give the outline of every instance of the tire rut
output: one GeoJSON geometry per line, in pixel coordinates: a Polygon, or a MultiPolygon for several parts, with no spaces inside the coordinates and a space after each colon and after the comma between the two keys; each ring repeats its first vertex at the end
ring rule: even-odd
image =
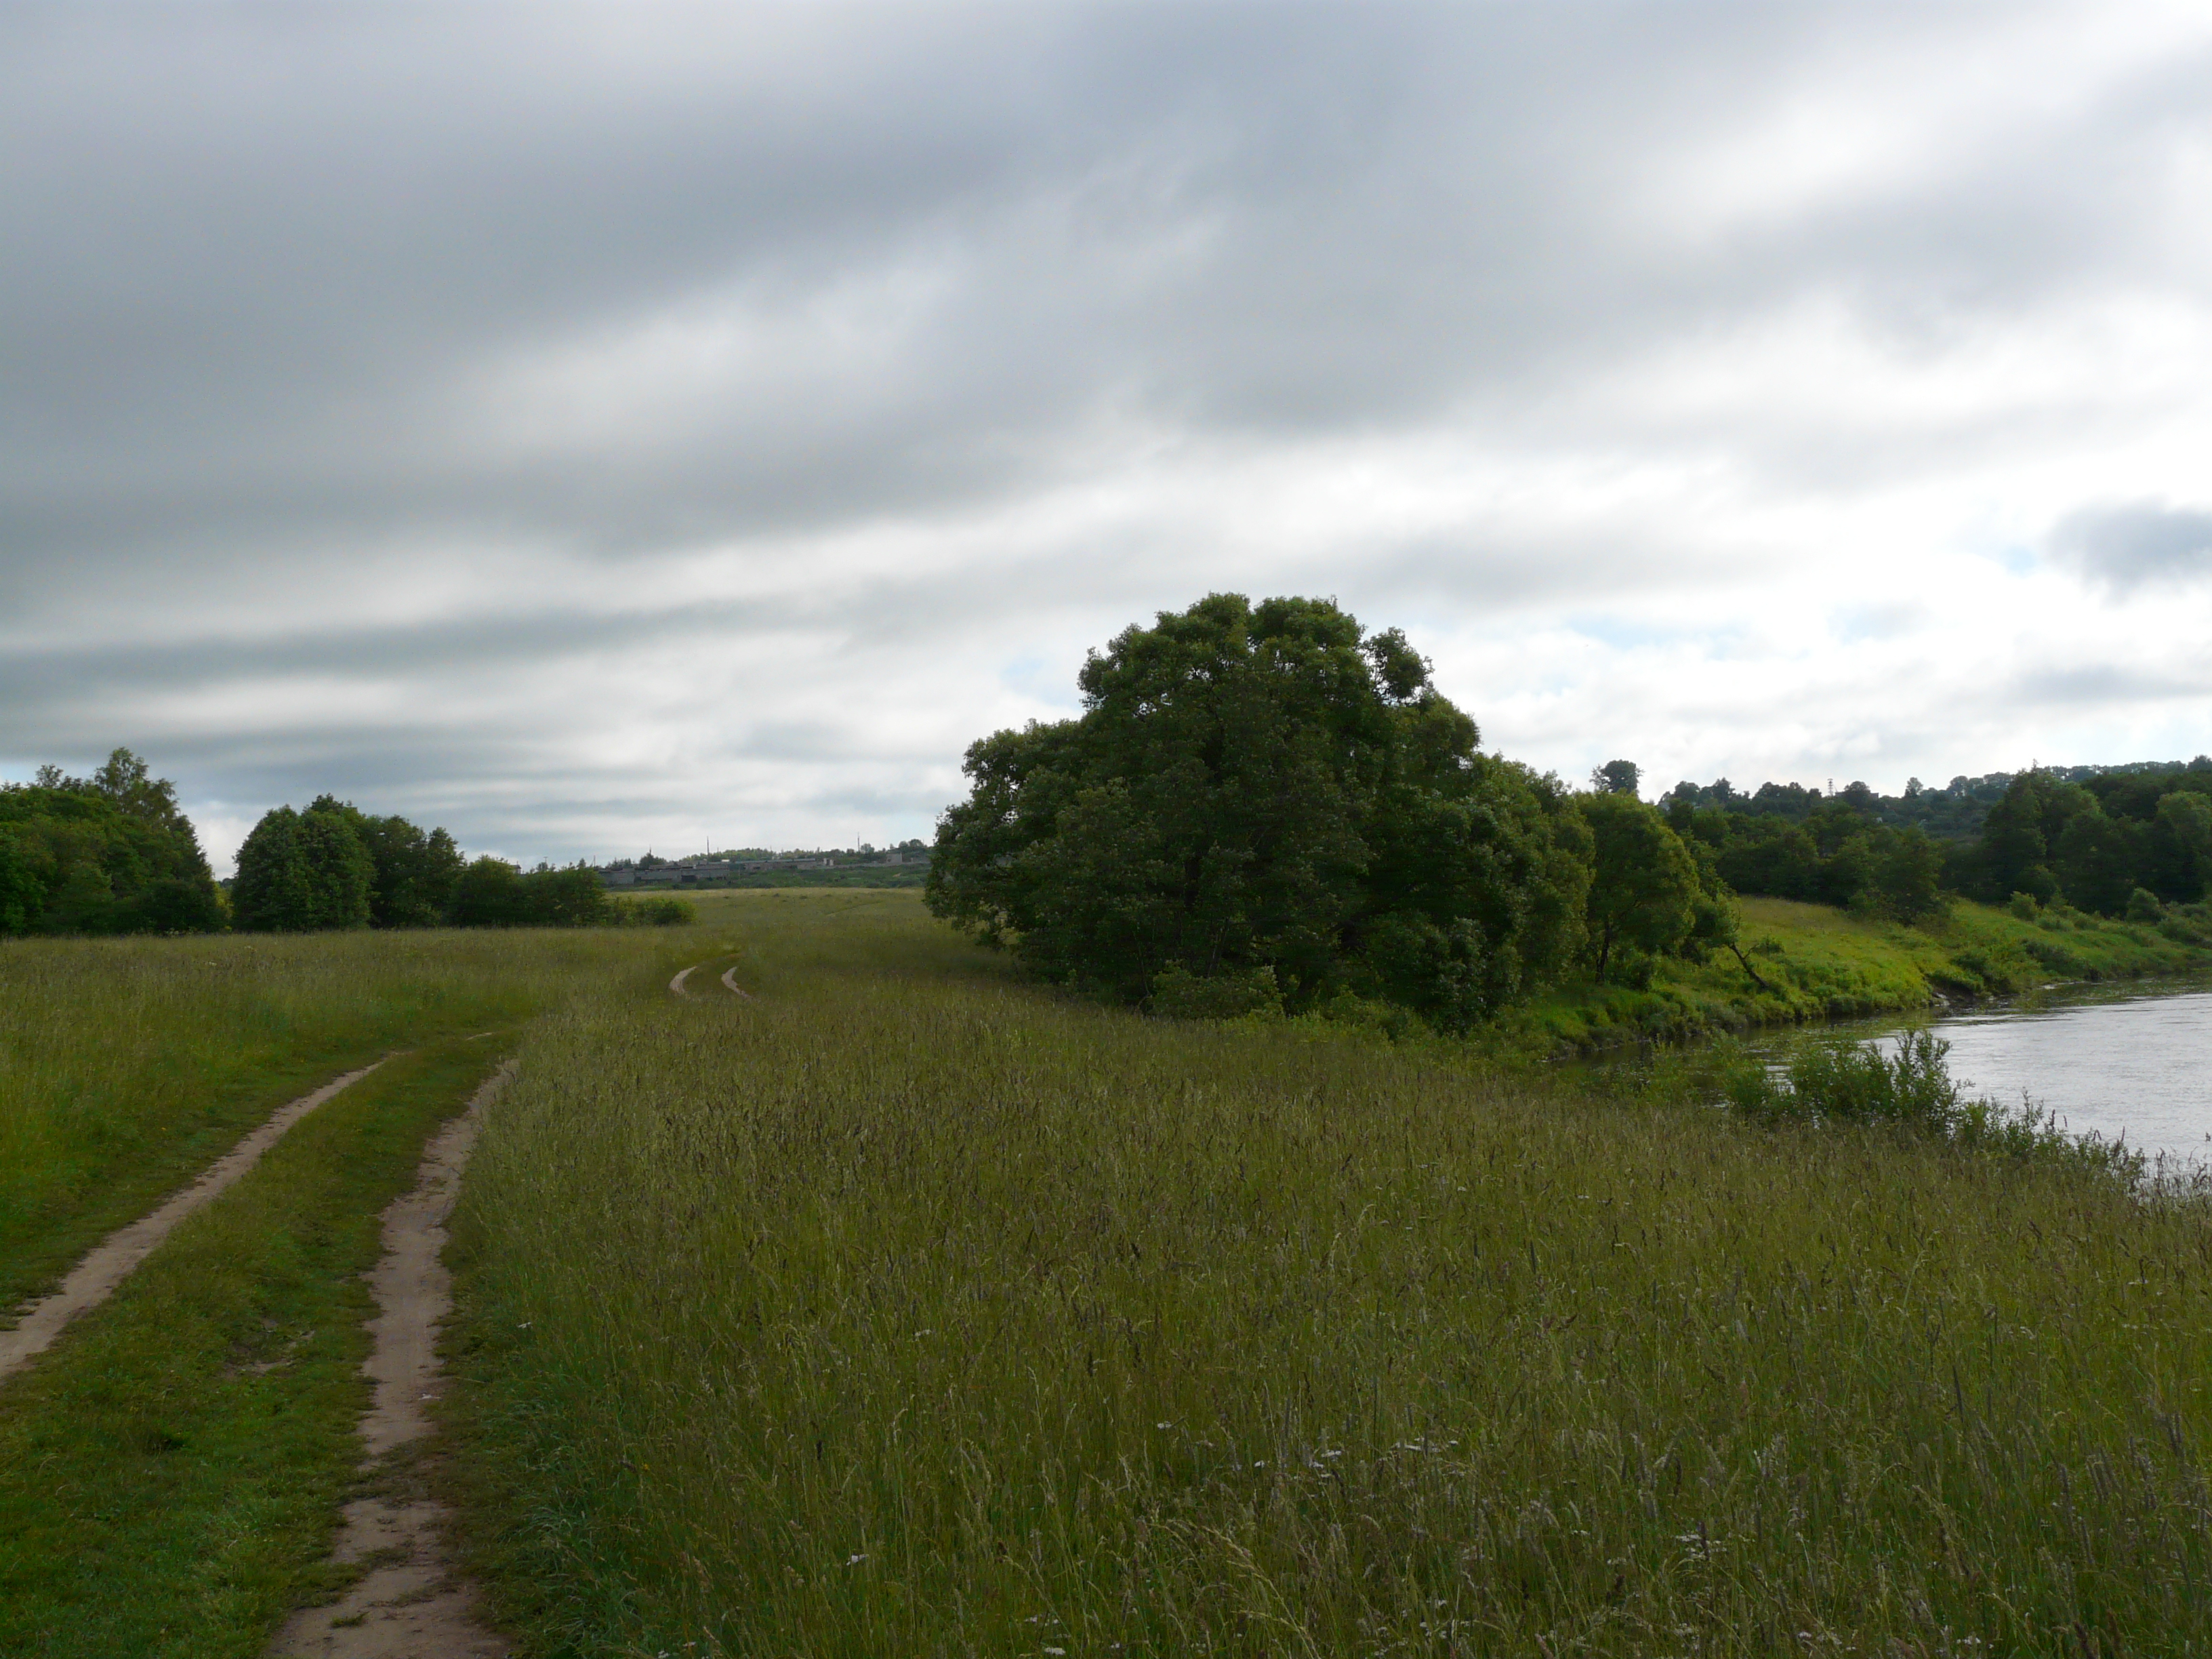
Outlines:
{"type": "Polygon", "coordinates": [[[428,1145],[415,1187],[384,1211],[383,1255],[369,1279],[380,1312],[369,1323],[373,1348],[362,1370],[375,1384],[372,1404],[361,1423],[364,1471],[382,1477],[389,1490],[349,1502],[331,1559],[340,1565],[369,1564],[366,1574],[335,1604],[299,1610],[284,1626],[268,1650],[270,1659],[502,1659],[511,1647],[482,1620],[478,1589],[456,1569],[446,1540],[449,1510],[409,1480],[404,1453],[429,1437],[434,1428],[424,1406],[442,1392],[443,1376],[435,1346],[439,1328],[451,1310],[451,1277],[441,1259],[448,1218],[486,1107],[512,1074],[512,1065],[501,1067],[428,1145]]]}
{"type": "Polygon", "coordinates": [[[0,1380],[25,1366],[52,1344],[70,1320],[106,1301],[184,1218],[212,1200],[246,1174],[299,1121],[384,1063],[381,1060],[343,1075],[307,1095],[284,1105],[200,1175],[195,1182],[141,1218],[114,1231],[81,1259],[56,1291],[28,1304],[15,1328],[0,1333],[0,1380]]]}

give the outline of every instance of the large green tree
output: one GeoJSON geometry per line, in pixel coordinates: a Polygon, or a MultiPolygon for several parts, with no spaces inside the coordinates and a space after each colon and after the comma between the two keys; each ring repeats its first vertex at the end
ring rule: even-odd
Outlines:
{"type": "Polygon", "coordinates": [[[370,893],[370,924],[380,928],[434,927],[449,918],[465,861],[451,835],[441,827],[426,832],[401,816],[373,816],[326,794],[317,799],[309,810],[341,815],[351,824],[374,870],[370,893]]]}
{"type": "Polygon", "coordinates": [[[271,932],[312,932],[368,927],[371,921],[376,867],[348,811],[325,796],[301,812],[285,805],[267,812],[241,845],[232,892],[234,921],[242,930],[271,932]]]}
{"type": "Polygon", "coordinates": [[[1675,950],[1690,939],[1700,919],[1701,888],[1698,863],[1659,811],[1627,793],[1607,792],[1581,796],[1578,805],[1592,835],[1593,872],[1587,899],[1589,945],[1595,981],[1604,984],[1618,955],[1627,948],[1656,954],[1675,950]]]}
{"type": "Polygon", "coordinates": [[[1561,971],[1580,946],[1587,833],[1557,782],[1478,751],[1476,725],[1432,687],[1427,665],[1395,629],[1372,635],[1328,601],[1219,594],[1122,633],[1080,671],[1081,718],[990,735],[967,753],[971,795],[941,819],[927,892],[931,908],[1053,977],[1138,1001],[1165,977],[1259,984],[1297,1006],[1346,991],[1398,1001],[1454,1030],[1561,971]]]}

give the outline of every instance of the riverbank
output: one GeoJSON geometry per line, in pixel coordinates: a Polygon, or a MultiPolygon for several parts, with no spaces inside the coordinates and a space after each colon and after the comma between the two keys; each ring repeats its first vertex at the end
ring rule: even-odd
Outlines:
{"type": "Polygon", "coordinates": [[[1950,1007],[2059,982],[2212,973],[2212,929],[2193,915],[2177,915],[2161,925],[2110,920],[2058,908],[2027,919],[2006,909],[1954,900],[1945,915],[1912,925],[1857,917],[1832,907],[1767,898],[1741,899],[1741,960],[1723,950],[1700,963],[1668,958],[1652,963],[1648,985],[1567,986],[1538,999],[1503,1022],[1498,1034],[1509,1046],[1572,1054],[1636,1042],[1673,1042],[1758,1028],[1950,1007]]]}

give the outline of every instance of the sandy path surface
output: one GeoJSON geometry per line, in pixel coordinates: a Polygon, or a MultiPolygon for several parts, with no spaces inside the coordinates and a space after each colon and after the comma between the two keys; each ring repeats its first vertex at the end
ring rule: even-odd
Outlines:
{"type": "Polygon", "coordinates": [[[733,963],[721,977],[721,982],[731,991],[742,999],[751,1000],[750,994],[737,984],[734,978],[736,967],[733,963]]]}
{"type": "MultiPolygon", "coordinates": [[[[301,1610],[289,1620],[269,1650],[271,1659],[503,1659],[510,1646],[479,1621],[477,1589],[454,1571],[444,1540],[447,1507],[421,1491],[408,1491],[364,1498],[347,1505],[333,1559],[342,1564],[373,1562],[368,1573],[337,1604],[301,1610]]],[[[360,1425],[367,1470],[432,1431],[424,1405],[442,1391],[442,1373],[435,1351],[436,1333],[451,1308],[451,1278],[441,1260],[446,1226],[485,1107],[510,1074],[503,1066],[427,1147],[416,1186],[384,1212],[383,1256],[369,1278],[380,1311],[368,1326],[374,1346],[362,1370],[375,1385],[372,1406],[360,1425]]]]}
{"type": "Polygon", "coordinates": [[[32,1303],[15,1328],[0,1333],[0,1379],[25,1365],[52,1343],[72,1318],[104,1301],[185,1218],[214,1199],[247,1172],[300,1120],[382,1063],[379,1061],[342,1076],[310,1094],[285,1105],[201,1175],[198,1180],[143,1218],[112,1233],[80,1261],[54,1293],[32,1303]]]}
{"type": "Polygon", "coordinates": [[[705,964],[700,963],[682,969],[672,978],[668,988],[672,994],[682,996],[690,994],[685,986],[685,982],[691,973],[705,964]]]}

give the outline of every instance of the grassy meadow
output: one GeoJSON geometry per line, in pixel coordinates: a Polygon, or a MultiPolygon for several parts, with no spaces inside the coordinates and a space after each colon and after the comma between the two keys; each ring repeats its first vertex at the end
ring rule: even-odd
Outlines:
{"type": "Polygon", "coordinates": [[[512,1045],[523,1022],[570,997],[665,992],[666,976],[702,943],[692,930],[628,929],[0,942],[0,1310],[44,1287],[99,1238],[187,1182],[280,1103],[380,1054],[388,1062],[302,1121],[240,1182],[183,1224],[106,1304],[81,1316],[29,1367],[0,1383],[0,1653],[97,1658],[258,1655],[287,1611],[336,1587],[325,1555],[341,1500],[356,1484],[369,1296],[360,1275],[377,1260],[381,1207],[413,1182],[423,1142],[512,1045]]]}
{"type": "Polygon", "coordinates": [[[0,1322],[26,1297],[48,1287],[88,1246],[188,1182],[281,1103],[393,1048],[514,1023],[589,979],[633,964],[648,981],[662,956],[680,949],[657,930],[573,932],[531,930],[0,941],[0,1322]]]}
{"type": "Polygon", "coordinates": [[[521,1038],[520,1076],[489,1121],[456,1219],[458,1481],[475,1563],[536,1655],[1687,1654],[2083,1655],[2212,1653],[2212,1222],[2196,1202],[2150,1202],[2081,1167],[1965,1152],[1875,1130],[1757,1129],[1679,1098],[1604,1099],[1453,1049],[1310,1027],[1170,1025],[1024,988],[897,894],[762,894],[712,901],[690,937],[754,994],[674,1000],[640,975],[546,1013],[521,1038]]]}
{"type": "Polygon", "coordinates": [[[0,1386],[0,1651],[15,1659],[254,1659],[290,1607],[334,1592],[339,1579],[325,1559],[339,1506],[357,1481],[356,1423],[370,1393],[360,1373],[373,1304],[362,1275],[378,1259],[382,1206],[413,1184],[424,1140],[498,1062],[506,1043],[497,1036],[435,1042],[394,1060],[301,1121],[236,1187],[185,1221],[108,1302],[81,1316],[48,1353],[0,1386]]]}

